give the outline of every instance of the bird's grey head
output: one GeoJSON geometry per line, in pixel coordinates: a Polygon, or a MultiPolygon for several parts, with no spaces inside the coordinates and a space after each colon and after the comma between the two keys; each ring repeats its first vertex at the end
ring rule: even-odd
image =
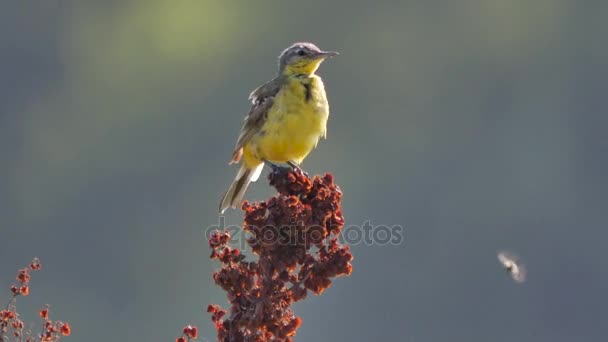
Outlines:
{"type": "Polygon", "coordinates": [[[306,42],[300,42],[292,45],[283,51],[279,57],[279,70],[282,74],[288,67],[293,67],[294,71],[298,70],[314,72],[323,59],[334,56],[338,54],[337,52],[325,51],[321,50],[314,44],[306,42]]]}

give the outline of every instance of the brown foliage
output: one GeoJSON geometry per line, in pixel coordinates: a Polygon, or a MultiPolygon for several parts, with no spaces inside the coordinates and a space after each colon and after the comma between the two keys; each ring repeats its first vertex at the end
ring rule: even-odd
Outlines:
{"type": "Polygon", "coordinates": [[[16,341],[23,342],[54,342],[59,341],[62,336],[69,336],[71,332],[70,324],[59,321],[52,321],[49,317],[49,306],[47,305],[39,311],[42,322],[41,332],[38,334],[34,334],[30,331],[24,331],[24,325],[17,310],[16,301],[19,296],[27,297],[30,293],[31,272],[41,270],[41,263],[36,257],[28,266],[19,270],[16,279],[18,283],[10,287],[12,297],[4,309],[0,311],[0,342],[16,341]]]}
{"type": "Polygon", "coordinates": [[[277,168],[269,175],[270,183],[280,193],[265,202],[243,204],[245,215],[243,230],[250,234],[247,243],[258,257],[257,261],[247,261],[239,249],[229,246],[230,236],[228,231],[214,231],[209,238],[209,244],[212,249],[211,258],[219,260],[224,266],[212,275],[216,284],[226,291],[230,306],[230,316],[223,318],[228,312],[216,305],[210,305],[208,309],[216,328],[219,341],[290,341],[303,321],[290,309],[293,303],[305,299],[309,290],[318,295],[331,286],[332,278],[343,275],[349,275],[352,271],[351,262],[353,258],[348,246],[339,243],[338,236],[344,224],[344,219],[340,208],[342,193],[330,174],[312,179],[300,171],[277,168]]]}

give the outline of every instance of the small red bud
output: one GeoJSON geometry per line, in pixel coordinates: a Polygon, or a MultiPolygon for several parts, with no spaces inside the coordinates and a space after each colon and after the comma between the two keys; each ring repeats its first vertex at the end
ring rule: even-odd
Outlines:
{"type": "Polygon", "coordinates": [[[69,336],[71,333],[71,328],[69,324],[67,323],[63,323],[62,325],[61,323],[60,329],[59,329],[62,335],[65,336],[69,336]]]}
{"type": "Polygon", "coordinates": [[[188,338],[196,339],[198,335],[198,328],[190,325],[186,325],[188,326],[184,327],[183,332],[188,338]]]}
{"type": "Polygon", "coordinates": [[[45,308],[40,310],[39,313],[41,318],[45,320],[49,319],[48,318],[49,310],[48,306],[45,308]]]}

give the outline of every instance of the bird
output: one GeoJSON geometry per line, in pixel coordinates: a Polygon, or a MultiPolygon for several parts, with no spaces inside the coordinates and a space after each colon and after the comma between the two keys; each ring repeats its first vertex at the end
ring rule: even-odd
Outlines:
{"type": "Polygon", "coordinates": [[[506,251],[502,251],[497,254],[498,259],[505,269],[510,275],[515,282],[521,283],[525,281],[526,275],[526,269],[524,265],[520,261],[518,257],[512,253],[506,251]]]}
{"type": "Polygon", "coordinates": [[[312,43],[306,42],[298,42],[288,47],[279,55],[278,73],[274,78],[253,90],[249,96],[252,105],[245,118],[229,164],[242,163],[235,178],[222,197],[218,208],[221,215],[230,207],[235,208],[240,204],[250,183],[258,179],[265,164],[272,166],[279,164],[287,164],[295,169],[300,169],[300,164],[317,145],[320,138],[326,138],[327,124],[329,113],[329,106],[322,78],[314,74],[325,59],[338,55],[338,52],[322,50],[312,43]]]}

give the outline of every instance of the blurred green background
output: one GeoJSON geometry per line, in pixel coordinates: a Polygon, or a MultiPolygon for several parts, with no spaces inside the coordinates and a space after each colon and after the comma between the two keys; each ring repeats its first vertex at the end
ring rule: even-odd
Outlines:
{"type": "MultiPolygon", "coordinates": [[[[402,245],[354,245],[354,275],[337,280],[321,297],[311,297],[295,307],[303,322],[296,341],[599,341],[608,334],[606,232],[608,151],[606,100],[608,1],[511,0],[324,2],[160,0],[134,1],[4,1],[0,6],[0,284],[0,301],[6,301],[16,269],[38,255],[44,268],[33,276],[31,296],[19,301],[25,321],[37,322],[36,309],[50,302],[52,318],[70,321],[74,331],[68,341],[173,341],[185,323],[197,324],[206,340],[216,339],[205,308],[210,303],[226,304],[224,293],[212,283],[211,273],[219,265],[210,261],[203,228],[216,223],[218,200],[237,170],[227,164],[253,88],[274,76],[277,55],[292,42],[306,40],[342,54],[321,66],[332,110],[326,141],[322,141],[303,165],[311,174],[332,172],[344,193],[344,211],[348,224],[403,225],[405,233],[402,245]],[[505,247],[521,255],[530,269],[528,283],[516,286],[501,269],[494,254],[505,247]]],[[[264,180],[251,187],[247,199],[265,199],[273,193],[264,180]]],[[[232,210],[227,216],[228,224],[240,224],[241,214],[232,210]]]]}

